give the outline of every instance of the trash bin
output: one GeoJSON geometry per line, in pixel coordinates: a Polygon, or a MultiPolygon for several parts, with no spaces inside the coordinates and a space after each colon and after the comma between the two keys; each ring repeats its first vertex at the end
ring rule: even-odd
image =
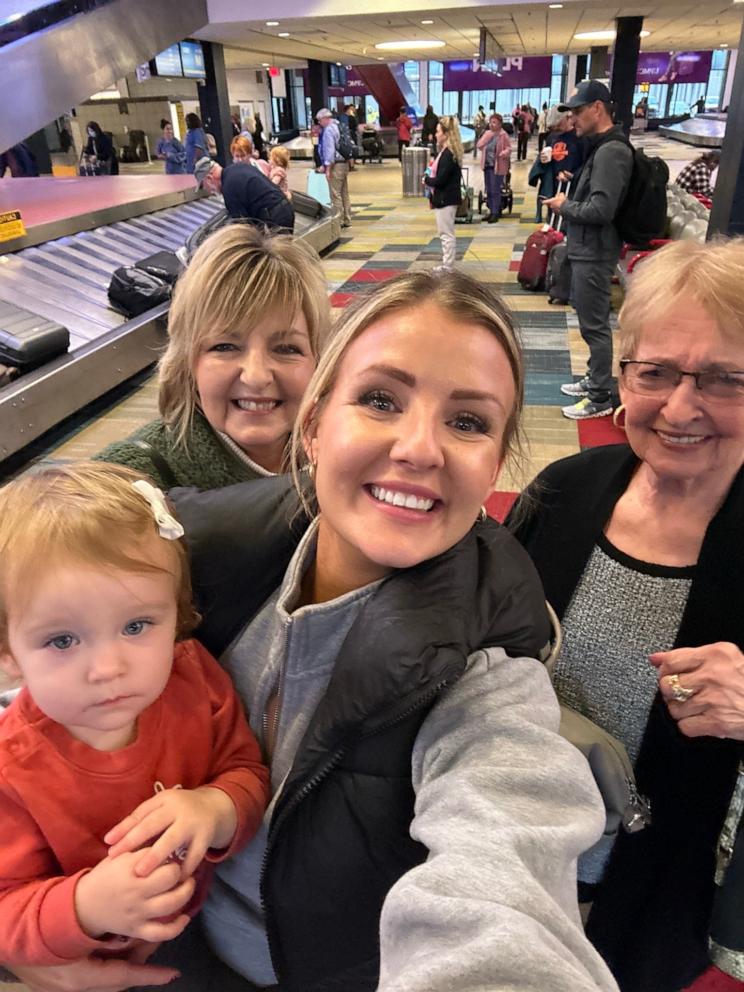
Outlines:
{"type": "Polygon", "coordinates": [[[424,187],[421,181],[426,169],[429,155],[429,149],[425,147],[406,147],[402,149],[403,196],[424,196],[424,187]]]}

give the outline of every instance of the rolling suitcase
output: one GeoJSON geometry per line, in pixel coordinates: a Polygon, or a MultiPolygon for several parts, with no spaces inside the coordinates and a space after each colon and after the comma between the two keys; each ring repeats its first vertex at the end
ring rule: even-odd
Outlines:
{"type": "Polygon", "coordinates": [[[473,205],[475,196],[473,187],[469,185],[469,171],[465,166],[461,170],[461,203],[458,205],[455,217],[455,223],[473,223],[474,210],[473,205]]]}
{"type": "Polygon", "coordinates": [[[67,352],[69,348],[70,338],[68,330],[60,324],[37,315],[7,302],[0,301],[0,364],[18,369],[23,373],[30,371],[67,352]]]}
{"type": "Polygon", "coordinates": [[[526,289],[536,291],[545,289],[549,257],[552,249],[564,240],[564,236],[560,231],[562,217],[558,216],[557,229],[552,226],[556,214],[552,214],[549,223],[540,226],[527,240],[519,268],[517,278],[519,283],[526,289]]]}
{"type": "Polygon", "coordinates": [[[546,286],[548,297],[548,302],[552,304],[566,304],[570,301],[571,285],[571,267],[567,254],[568,246],[565,240],[553,246],[549,254],[546,278],[546,286]]]}

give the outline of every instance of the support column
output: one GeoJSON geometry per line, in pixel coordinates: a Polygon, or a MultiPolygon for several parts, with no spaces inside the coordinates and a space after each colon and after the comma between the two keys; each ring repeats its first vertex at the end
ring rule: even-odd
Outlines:
{"type": "Polygon", "coordinates": [[[643,17],[618,17],[616,21],[616,36],[611,85],[611,94],[615,107],[616,122],[621,125],[627,135],[630,131],[633,121],[633,94],[635,90],[640,42],[640,34],[643,24],[643,17]]]}
{"type": "Polygon", "coordinates": [[[328,107],[329,102],[328,87],[328,72],[327,63],[317,60],[308,59],[308,84],[312,115],[314,120],[316,114],[322,107],[328,107]]]}
{"type": "Polygon", "coordinates": [[[230,163],[229,149],[232,138],[230,111],[223,46],[217,43],[202,41],[204,55],[206,78],[204,85],[199,85],[200,114],[205,130],[214,135],[218,150],[217,159],[223,166],[230,163]]]}
{"type": "Polygon", "coordinates": [[[596,79],[604,79],[609,78],[609,50],[607,46],[592,46],[590,52],[590,70],[591,78],[596,79]]]}
{"type": "Polygon", "coordinates": [[[727,67],[725,81],[718,109],[721,110],[730,106],[734,78],[738,59],[738,52],[734,50],[728,53],[727,67]]]}
{"type": "Polygon", "coordinates": [[[731,92],[725,133],[708,231],[708,239],[717,234],[744,234],[744,56],[744,31],[743,27],[738,49],[738,54],[731,92]]]}
{"type": "Polygon", "coordinates": [[[569,78],[569,94],[578,83],[587,78],[588,72],[588,55],[585,54],[576,56],[576,73],[573,82],[569,78]]]}

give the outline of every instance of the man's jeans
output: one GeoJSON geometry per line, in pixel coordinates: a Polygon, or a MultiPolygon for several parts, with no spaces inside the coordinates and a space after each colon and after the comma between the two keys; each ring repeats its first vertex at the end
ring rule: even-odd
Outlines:
{"type": "Polygon", "coordinates": [[[577,311],[581,334],[590,351],[588,366],[589,388],[589,397],[592,401],[603,403],[610,399],[612,387],[612,363],[613,349],[610,316],[611,282],[615,271],[616,261],[586,261],[571,258],[571,299],[577,311]]]}

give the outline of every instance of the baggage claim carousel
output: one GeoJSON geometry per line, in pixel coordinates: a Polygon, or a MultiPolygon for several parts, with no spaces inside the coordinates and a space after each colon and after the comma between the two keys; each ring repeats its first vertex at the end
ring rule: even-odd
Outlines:
{"type": "MultiPolygon", "coordinates": [[[[156,361],[165,343],[168,303],[128,320],[109,306],[107,292],[112,272],[121,265],[130,265],[160,250],[175,251],[199,227],[224,207],[222,197],[208,196],[197,189],[191,176],[145,176],[0,180],[0,213],[20,211],[27,234],[0,244],[0,299],[65,326],[70,332],[69,352],[0,388],[0,471],[4,460],[71,415],[156,361]]],[[[321,252],[340,238],[340,220],[327,208],[312,217],[303,214],[296,203],[295,234],[321,252]]]]}

